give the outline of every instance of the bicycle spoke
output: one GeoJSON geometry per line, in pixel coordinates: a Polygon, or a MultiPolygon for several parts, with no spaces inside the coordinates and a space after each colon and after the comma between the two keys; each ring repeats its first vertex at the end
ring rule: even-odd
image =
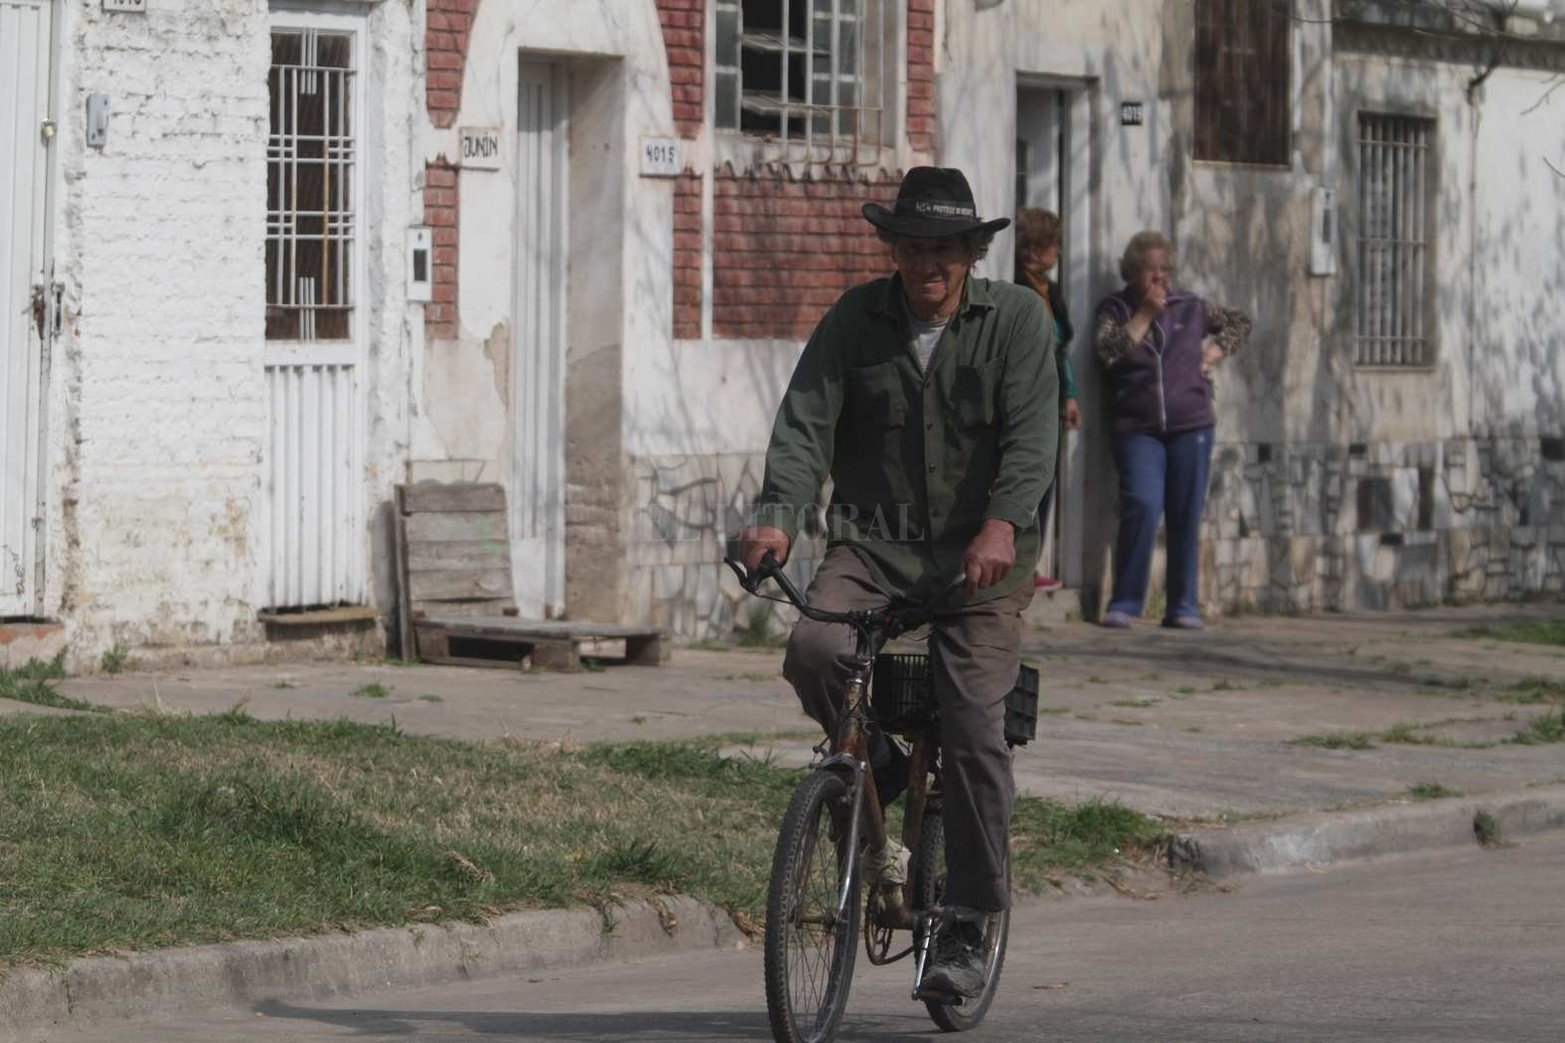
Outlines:
{"type": "Polygon", "coordinates": [[[807,837],[800,866],[800,878],[795,893],[797,904],[790,919],[790,989],[800,1015],[808,1012],[812,1032],[827,1004],[830,976],[838,930],[836,911],[838,876],[835,844],[830,836],[831,810],[823,804],[807,837]]]}
{"type": "MultiPolygon", "coordinates": [[[[785,817],[770,887],[765,958],[768,1008],[776,1038],[791,1043],[811,1043],[831,1037],[842,1016],[849,990],[859,925],[855,915],[841,916],[838,911],[846,852],[841,836],[848,788],[837,776],[818,773],[807,776],[797,791],[785,817]]],[[[858,908],[857,888],[849,897],[853,912],[858,908]]]]}

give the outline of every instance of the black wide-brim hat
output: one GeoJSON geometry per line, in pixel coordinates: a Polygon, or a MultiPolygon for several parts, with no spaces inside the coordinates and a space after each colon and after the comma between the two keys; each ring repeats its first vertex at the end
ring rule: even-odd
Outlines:
{"type": "Polygon", "coordinates": [[[971,233],[991,234],[1009,226],[1009,217],[985,221],[978,217],[974,197],[965,175],[959,169],[922,166],[910,169],[904,177],[893,210],[874,203],[865,203],[862,208],[863,216],[876,227],[897,235],[915,238],[940,238],[971,233]]]}

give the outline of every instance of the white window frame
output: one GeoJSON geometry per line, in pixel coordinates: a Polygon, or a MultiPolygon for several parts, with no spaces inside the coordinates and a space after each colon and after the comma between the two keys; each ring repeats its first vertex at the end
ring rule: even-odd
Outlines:
{"type": "Polygon", "coordinates": [[[1367,369],[1428,369],[1436,366],[1434,292],[1438,120],[1422,113],[1360,109],[1354,115],[1356,227],[1354,236],[1353,357],[1355,366],[1367,369]]]}
{"type": "MultiPolygon", "coordinates": [[[[348,339],[339,341],[301,340],[265,340],[265,360],[267,365],[319,364],[362,365],[367,322],[366,237],[366,167],[370,151],[366,146],[364,92],[371,79],[366,45],[367,19],[364,15],[302,10],[291,5],[273,6],[268,31],[268,53],[272,32],[309,29],[346,34],[352,39],[352,69],[354,86],[352,104],[355,155],[350,182],[354,231],[349,252],[351,270],[349,284],[351,307],[348,339]]],[[[269,126],[267,164],[271,163],[269,126]]],[[[268,57],[268,81],[271,66],[268,57]]],[[[271,239],[270,227],[265,238],[271,239]]]]}
{"type": "MultiPolygon", "coordinates": [[[[785,31],[778,37],[766,31],[744,34],[743,0],[715,0],[710,18],[712,45],[709,116],[718,140],[719,163],[727,160],[744,169],[758,162],[868,166],[878,164],[885,153],[897,149],[903,78],[899,73],[905,48],[903,0],[857,0],[858,13],[847,17],[838,6],[847,0],[828,0],[834,44],[829,53],[837,54],[836,38],[846,20],[857,22],[859,71],[855,106],[820,105],[814,96],[820,76],[815,67],[814,34],[818,17],[814,5],[821,0],[779,0],[784,28],[788,25],[794,4],[807,8],[805,103],[777,100],[781,134],[759,134],[720,124],[717,103],[719,74],[734,76],[734,115],[742,120],[747,94],[753,111],[768,100],[758,91],[745,92],[741,60],[747,38],[757,47],[778,46],[786,91],[787,68],[793,45],[800,42],[785,31]],[[730,13],[737,19],[740,36],[733,56],[717,53],[717,20],[730,13]],[[840,130],[838,122],[845,110],[854,113],[855,129],[850,133],[840,130]],[[804,136],[789,137],[788,122],[803,116],[804,136]],[[824,132],[814,125],[821,116],[832,121],[824,132]]],[[[840,79],[828,72],[825,83],[834,91],[840,79]]]]}

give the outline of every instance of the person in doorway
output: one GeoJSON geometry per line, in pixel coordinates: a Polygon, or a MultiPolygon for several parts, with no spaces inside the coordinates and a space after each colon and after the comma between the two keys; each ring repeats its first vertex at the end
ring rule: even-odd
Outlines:
{"type": "Polygon", "coordinates": [[[1159,231],[1144,231],[1131,238],[1119,265],[1126,287],[1104,299],[1097,308],[1095,346],[1109,376],[1114,456],[1119,475],[1120,519],[1115,551],[1113,593],[1101,622],[1105,627],[1126,628],[1143,612],[1160,515],[1167,518],[1167,576],[1164,627],[1202,629],[1198,592],[1199,526],[1206,493],[1215,424],[1213,372],[1245,344],[1252,322],[1243,312],[1213,303],[1173,285],[1174,253],[1171,241],[1159,231]]]}
{"type": "MultiPolygon", "coordinates": [[[[752,573],[768,551],[785,561],[828,476],[834,481],[826,516],[829,546],[808,590],[811,603],[830,611],[880,608],[899,596],[926,601],[964,573],[967,589],[932,623],[929,645],[933,687],[941,723],[941,773],[948,867],[947,911],[924,986],[970,996],[982,991],[986,971],[982,945],[989,918],[1010,905],[1007,851],[1014,786],[1003,727],[1004,701],[1020,670],[1021,613],[1033,596],[1031,577],[1040,547],[1036,508],[1051,478],[1058,430],[1057,376],[1049,316],[1038,294],[971,275],[971,269],[1008,219],[981,220],[966,177],[959,170],[917,167],[906,173],[893,209],[866,203],[862,213],[889,245],[894,274],[849,289],[822,319],[806,346],[778,409],[752,523],[738,538],[738,557],[752,573]]],[[[794,625],[783,667],[806,712],[833,735],[853,666],[854,638],[848,627],[803,619],[794,625]]],[[[881,750],[870,749],[878,794],[888,804],[899,793],[907,772],[888,737],[876,731],[881,750]]]]}
{"type": "MultiPolygon", "coordinates": [[[[1034,206],[1018,209],[1015,245],[1015,278],[1017,283],[1033,290],[1045,300],[1053,320],[1059,385],[1061,433],[1059,446],[1064,447],[1064,430],[1079,430],[1083,421],[1068,351],[1074,333],[1065,299],[1058,281],[1049,275],[1059,265],[1061,223],[1057,214],[1034,206]]],[[[1047,534],[1051,521],[1050,509],[1055,498],[1057,481],[1050,484],[1039,507],[1040,528],[1047,534]]],[[[1035,586],[1046,589],[1058,586],[1060,582],[1046,563],[1034,577],[1035,586]]],[[[1055,476],[1060,473],[1056,460],[1055,476]]]]}

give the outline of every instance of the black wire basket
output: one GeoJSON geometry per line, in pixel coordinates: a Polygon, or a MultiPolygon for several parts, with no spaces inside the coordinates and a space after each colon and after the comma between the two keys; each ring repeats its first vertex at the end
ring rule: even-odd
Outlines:
{"type": "Polygon", "coordinates": [[[1036,668],[1023,664],[1020,669],[1016,684],[1006,697],[1004,730],[1006,741],[1011,745],[1025,745],[1035,737],[1038,714],[1039,690],[1039,675],[1036,668]]]}
{"type": "Polygon", "coordinates": [[[928,655],[912,653],[882,653],[876,656],[871,691],[871,709],[877,722],[889,733],[898,734],[919,731],[935,718],[935,706],[928,655]]]}
{"type": "MultiPolygon", "coordinates": [[[[872,713],[883,729],[892,734],[906,734],[919,731],[936,719],[936,705],[933,693],[929,658],[926,654],[908,653],[881,653],[876,657],[870,699],[872,713]]],[[[1004,738],[1011,745],[1025,745],[1036,737],[1039,695],[1039,674],[1035,667],[1023,664],[1020,669],[1016,684],[1005,698],[1004,738]]]]}

